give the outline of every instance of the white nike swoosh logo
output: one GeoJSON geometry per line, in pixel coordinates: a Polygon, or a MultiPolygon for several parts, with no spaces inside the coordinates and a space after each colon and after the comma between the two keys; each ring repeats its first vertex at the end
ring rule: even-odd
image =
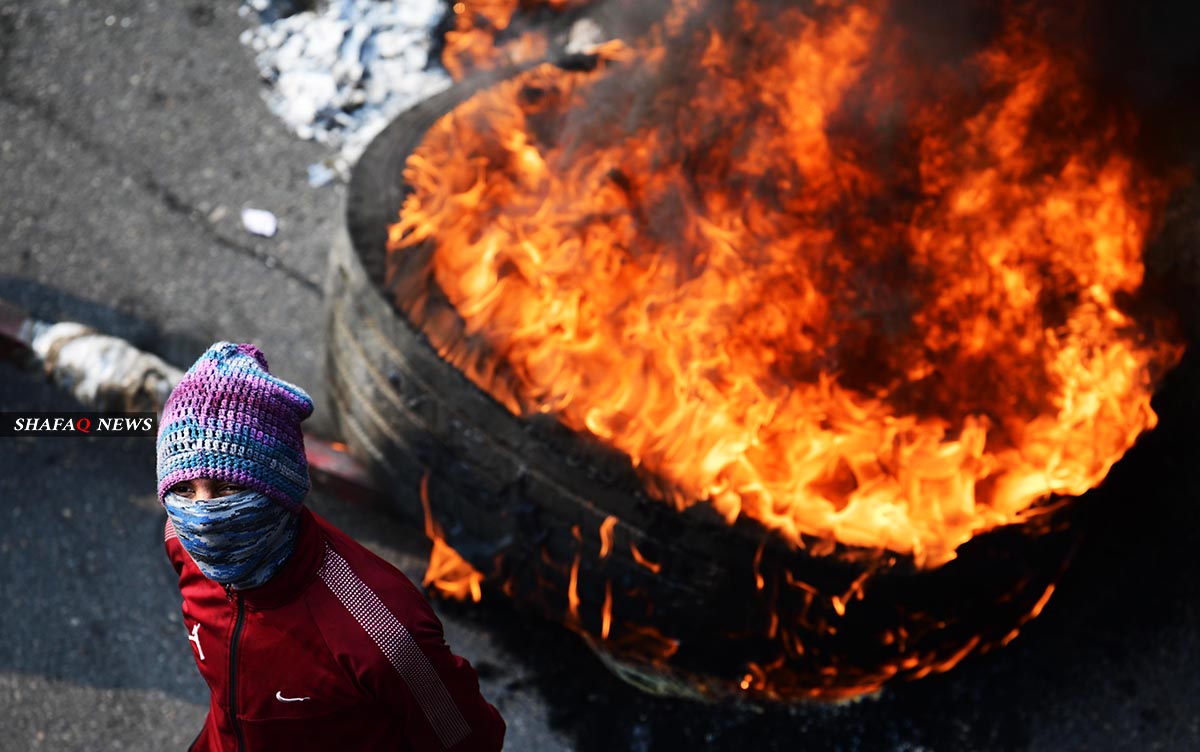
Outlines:
{"type": "Polygon", "coordinates": [[[290,702],[305,701],[311,699],[310,697],[300,697],[290,698],[282,696],[282,692],[277,690],[276,699],[283,702],[290,702]]]}

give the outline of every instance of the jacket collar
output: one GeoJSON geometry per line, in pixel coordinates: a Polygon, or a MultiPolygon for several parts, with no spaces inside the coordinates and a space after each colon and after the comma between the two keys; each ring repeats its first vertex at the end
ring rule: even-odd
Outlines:
{"type": "Polygon", "coordinates": [[[299,514],[301,518],[295,549],[281,570],[267,582],[257,587],[244,590],[236,591],[245,601],[248,607],[257,610],[269,609],[285,605],[300,596],[316,577],[324,558],[325,546],[324,536],[311,511],[306,507],[301,507],[299,514]]]}

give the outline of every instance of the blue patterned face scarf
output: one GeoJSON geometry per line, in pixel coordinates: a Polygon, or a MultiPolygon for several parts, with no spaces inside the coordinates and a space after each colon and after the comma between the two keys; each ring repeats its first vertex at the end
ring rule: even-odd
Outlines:
{"type": "Polygon", "coordinates": [[[165,507],[180,542],[205,576],[218,583],[240,590],[248,589],[264,584],[282,568],[294,549],[299,527],[299,516],[291,513],[267,496],[257,491],[247,490],[226,497],[198,500],[187,499],[174,493],[167,493],[164,498],[165,507]]]}

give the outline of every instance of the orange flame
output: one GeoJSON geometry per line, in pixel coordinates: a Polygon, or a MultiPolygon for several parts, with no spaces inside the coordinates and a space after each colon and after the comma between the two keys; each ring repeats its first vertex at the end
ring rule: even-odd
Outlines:
{"type": "Polygon", "coordinates": [[[568,591],[568,614],[570,622],[577,625],[581,623],[579,611],[580,601],[578,593],[578,578],[581,559],[580,555],[576,553],[570,572],[568,591]]]}
{"type": "Polygon", "coordinates": [[[622,635],[618,644],[613,646],[616,650],[624,649],[642,655],[651,655],[663,662],[669,661],[679,649],[680,643],[677,639],[668,637],[652,626],[626,622],[622,624],[622,635]]]}
{"type": "Polygon", "coordinates": [[[607,640],[609,636],[612,619],[612,604],[613,600],[612,596],[611,581],[605,581],[605,598],[602,609],[601,640],[607,640]]]}
{"type": "Polygon", "coordinates": [[[656,574],[661,571],[661,564],[649,561],[643,555],[634,543],[630,541],[630,551],[633,558],[636,563],[656,574]]]}
{"type": "Polygon", "coordinates": [[[1040,614],[1052,596],[1056,586],[1055,584],[1051,583],[1043,594],[1036,603],[1031,611],[1029,619],[1035,618],[1040,615],[1040,614]]]}
{"type": "Polygon", "coordinates": [[[428,471],[421,478],[419,492],[424,512],[426,536],[432,543],[428,566],[423,581],[424,586],[443,596],[457,600],[465,600],[469,597],[474,602],[481,602],[483,576],[452,547],[446,543],[440,526],[433,517],[429,496],[428,486],[430,475],[428,471]]]}
{"type": "Polygon", "coordinates": [[[600,555],[600,559],[606,559],[611,552],[613,543],[613,531],[618,521],[617,517],[609,515],[603,522],[600,527],[601,548],[600,555]]]}
{"type": "MultiPolygon", "coordinates": [[[[465,339],[427,331],[442,356],[517,414],[547,413],[624,451],[641,471],[668,484],[667,500],[680,508],[706,500],[730,522],[747,514],[802,547],[806,537],[909,554],[923,567],[945,563],[974,534],[1021,520],[1049,495],[1079,495],[1096,485],[1142,432],[1154,426],[1151,377],[1176,361],[1180,347],[1147,340],[1122,304],[1142,282],[1141,250],[1167,192],[1118,147],[1123,121],[1096,128],[1069,55],[1038,38],[1034,23],[1016,19],[962,70],[915,71],[891,59],[904,42],[882,2],[828,2],[808,16],[796,8],[762,18],[751,1],[733,4],[739,31],[689,22],[701,3],[683,4],[628,60],[583,74],[545,66],[480,94],[437,123],[409,160],[404,177],[413,190],[389,236],[392,275],[405,255],[431,244],[430,272],[465,324],[465,339]],[[672,34],[685,46],[703,40],[696,81],[659,92],[652,121],[616,124],[606,116],[627,80],[669,79],[678,63],[661,37],[672,34]]],[[[427,297],[397,300],[416,322],[426,321],[427,297]]]]}
{"type": "Polygon", "coordinates": [[[530,31],[513,37],[510,28],[519,9],[534,10],[540,6],[559,13],[569,7],[582,5],[591,0],[464,0],[451,6],[454,12],[453,27],[445,33],[445,44],[442,54],[442,62],[455,81],[460,80],[470,73],[543,57],[547,50],[547,40],[543,34],[530,31]],[[509,40],[499,39],[508,32],[509,40]]]}

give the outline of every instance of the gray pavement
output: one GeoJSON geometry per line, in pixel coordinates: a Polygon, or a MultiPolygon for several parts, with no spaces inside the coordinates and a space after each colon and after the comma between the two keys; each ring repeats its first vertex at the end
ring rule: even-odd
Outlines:
{"type": "Polygon", "coordinates": [[[255,341],[278,362],[278,375],[321,391],[319,373],[322,280],[330,237],[340,223],[341,187],[309,188],[305,168],[325,155],[323,148],[290,135],[264,105],[251,53],[236,38],[249,21],[236,16],[236,2],[137,0],[90,2],[1,0],[0,5],[0,161],[4,195],[0,205],[0,295],[49,320],[68,318],[96,324],[184,367],[216,339],[255,341]],[[255,238],[241,229],[240,210],[246,206],[270,210],[279,216],[280,232],[272,239],[255,238]]]}
{"type": "MultiPolygon", "coordinates": [[[[185,368],[214,339],[254,341],[266,350],[275,372],[309,390],[318,404],[311,426],[330,430],[321,371],[322,279],[329,240],[341,225],[342,187],[309,188],[304,171],[325,152],[288,134],[263,105],[251,53],[236,41],[246,24],[233,0],[0,0],[0,295],[47,320],[74,319],[112,332],[185,368]],[[244,234],[238,219],[242,206],[270,209],[281,219],[280,235],[267,241],[244,234]]],[[[1193,396],[1200,371],[1193,357],[1159,401],[1164,423],[1087,501],[1090,535],[1045,612],[1007,650],[968,659],[959,669],[846,706],[809,706],[763,713],[647,698],[618,681],[567,631],[494,600],[473,608],[437,603],[451,644],[479,668],[485,691],[509,721],[508,750],[593,752],[667,750],[945,750],[1200,749],[1200,512],[1194,427],[1200,420],[1200,401],[1193,396]]],[[[153,494],[153,448],[145,439],[0,439],[0,750],[181,750],[199,729],[207,691],[194,668],[160,534],[163,517],[153,494]]],[[[428,544],[387,513],[315,492],[310,505],[418,579],[428,544]]],[[[0,409],[73,409],[71,401],[36,378],[0,362],[0,409]]]]}

